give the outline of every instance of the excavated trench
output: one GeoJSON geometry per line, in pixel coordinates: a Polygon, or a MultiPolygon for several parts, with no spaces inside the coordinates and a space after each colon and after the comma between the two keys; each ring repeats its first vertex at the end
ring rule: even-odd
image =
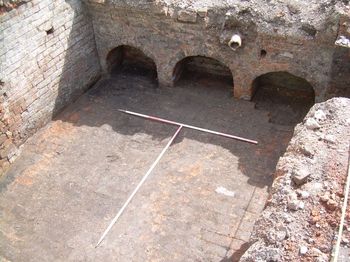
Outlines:
{"type": "Polygon", "coordinates": [[[237,261],[248,247],[249,238],[255,221],[264,207],[277,161],[284,152],[293,132],[294,125],[301,120],[315,100],[312,88],[306,81],[284,72],[263,75],[254,81],[255,95],[251,102],[234,99],[232,95],[234,88],[234,76],[229,68],[217,60],[200,56],[185,58],[176,65],[173,76],[176,87],[160,89],[157,84],[157,69],[154,62],[139,50],[129,46],[122,46],[112,50],[107,58],[109,74],[102,79],[89,91],[59,114],[54,121],[29,140],[18,160],[14,163],[1,187],[3,196],[0,202],[5,211],[2,222],[9,232],[4,237],[8,240],[0,248],[0,252],[7,257],[18,259],[44,257],[52,258],[65,257],[72,261],[83,258],[111,260],[123,257],[124,261],[138,260],[181,261],[188,260],[237,261]],[[253,145],[188,129],[184,129],[99,248],[93,248],[103,231],[175,131],[175,127],[119,113],[120,108],[257,140],[259,144],[253,145]],[[21,240],[13,240],[10,233],[20,219],[23,223],[20,229],[21,240]],[[5,185],[11,184],[11,179],[16,180],[16,186],[5,189],[5,185]]]}
{"type": "Polygon", "coordinates": [[[350,32],[349,1],[221,1],[67,0],[63,1],[43,0],[32,1],[0,0],[0,31],[4,33],[2,39],[0,93],[0,261],[272,261],[306,261],[330,257],[340,214],[347,148],[349,122],[347,116],[349,100],[337,97],[349,96],[349,60],[350,32]],[[184,127],[99,246],[95,246],[102,234],[177,130],[177,126],[125,114],[120,109],[162,118],[257,141],[257,145],[184,127]]]}

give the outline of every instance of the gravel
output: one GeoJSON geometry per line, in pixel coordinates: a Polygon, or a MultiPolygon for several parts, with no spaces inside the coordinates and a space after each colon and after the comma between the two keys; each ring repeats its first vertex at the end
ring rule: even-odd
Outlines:
{"type": "MultiPolygon", "coordinates": [[[[344,186],[347,172],[348,158],[348,141],[350,141],[350,123],[346,120],[350,118],[350,99],[344,98],[334,98],[322,103],[315,104],[305,118],[303,122],[297,125],[294,131],[294,135],[283,157],[281,157],[276,167],[275,180],[270,191],[270,198],[263,212],[255,224],[251,240],[251,245],[239,261],[265,261],[258,259],[267,258],[267,254],[278,254],[278,261],[329,261],[336,237],[340,221],[341,207],[344,196],[344,186]],[[305,148],[314,154],[306,154],[299,148],[305,148]]],[[[344,230],[342,245],[346,248],[350,235],[348,230],[344,230]]],[[[346,223],[345,228],[350,227],[346,223]]]]}

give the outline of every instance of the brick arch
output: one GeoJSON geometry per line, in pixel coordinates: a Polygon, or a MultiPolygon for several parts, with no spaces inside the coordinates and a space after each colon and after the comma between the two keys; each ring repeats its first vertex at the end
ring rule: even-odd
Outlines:
{"type": "Polygon", "coordinates": [[[143,50],[132,45],[118,45],[117,47],[110,49],[106,55],[105,60],[105,69],[109,74],[116,67],[120,66],[123,64],[131,65],[140,67],[150,71],[154,71],[155,77],[157,74],[157,65],[154,58],[153,60],[153,55],[149,56],[149,52],[144,52],[143,50]]]}
{"type": "Polygon", "coordinates": [[[203,72],[206,72],[220,75],[221,74],[229,75],[232,80],[232,87],[233,85],[233,74],[231,68],[224,63],[221,58],[213,56],[209,56],[205,54],[188,55],[182,54],[177,57],[177,59],[173,59],[169,67],[171,70],[170,72],[173,86],[181,75],[181,71],[187,64],[191,64],[197,66],[199,70],[202,65],[203,72]]]}
{"type": "Polygon", "coordinates": [[[295,74],[291,73],[290,70],[278,70],[272,71],[265,72],[257,76],[252,80],[251,87],[252,97],[259,87],[260,86],[270,83],[272,85],[281,86],[281,92],[285,92],[292,96],[294,95],[299,96],[303,96],[308,97],[314,101],[315,101],[315,89],[313,83],[309,81],[305,78],[295,74]]]}
{"type": "Polygon", "coordinates": [[[139,45],[135,44],[135,41],[131,41],[127,39],[125,39],[121,41],[113,41],[106,46],[104,47],[107,47],[103,49],[106,49],[105,57],[107,56],[110,51],[121,46],[129,46],[139,50],[148,57],[151,58],[157,65],[157,56],[152,52],[154,51],[150,50],[152,48],[148,48],[144,45],[139,45]]]}

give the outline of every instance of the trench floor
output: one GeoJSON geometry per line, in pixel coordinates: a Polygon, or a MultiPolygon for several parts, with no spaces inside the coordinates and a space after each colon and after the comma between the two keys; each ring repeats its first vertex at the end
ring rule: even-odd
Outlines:
{"type": "Polygon", "coordinates": [[[255,109],[254,103],[233,99],[230,91],[211,79],[197,79],[196,84],[184,82],[175,88],[157,88],[148,80],[142,77],[119,75],[118,77],[102,80],[62,112],[51,122],[25,143],[20,156],[0,181],[0,261],[11,261],[236,261],[247,247],[254,222],[263,208],[278,158],[284,152],[293,132],[293,127],[269,122],[269,112],[255,109]],[[257,140],[259,144],[253,145],[184,128],[139,192],[99,247],[95,248],[96,242],[124,202],[174,133],[176,127],[139,118],[119,112],[119,108],[148,114],[257,140]]]}

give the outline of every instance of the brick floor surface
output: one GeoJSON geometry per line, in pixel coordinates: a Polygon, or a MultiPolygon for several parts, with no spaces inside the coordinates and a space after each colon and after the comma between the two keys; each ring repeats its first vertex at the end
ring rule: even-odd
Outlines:
{"type": "Polygon", "coordinates": [[[261,211],[267,197],[267,190],[272,182],[272,175],[279,156],[283,153],[291,136],[293,127],[280,126],[269,122],[268,112],[256,110],[252,102],[239,101],[232,98],[228,89],[216,87],[216,81],[201,82],[201,86],[188,84],[175,88],[155,88],[153,84],[140,77],[130,80],[124,76],[101,81],[27,142],[20,156],[0,182],[0,258],[12,261],[226,261],[237,260],[247,244],[255,220],[261,211]],[[260,145],[253,145],[188,129],[182,130],[179,136],[98,249],[94,246],[104,230],[175,131],[176,127],[150,121],[117,112],[118,107],[258,140],[260,145]],[[234,196],[227,196],[216,191],[220,186],[234,192],[234,196]]]}

